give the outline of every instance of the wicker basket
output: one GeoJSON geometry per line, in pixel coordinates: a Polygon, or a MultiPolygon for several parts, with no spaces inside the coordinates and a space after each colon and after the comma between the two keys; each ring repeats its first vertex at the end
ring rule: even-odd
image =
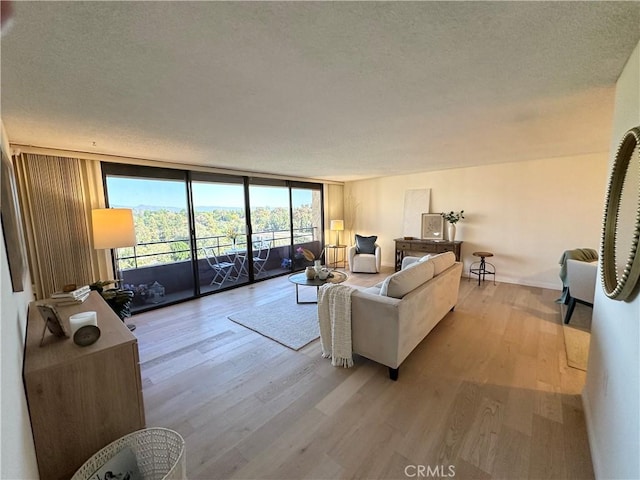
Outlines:
{"type": "Polygon", "coordinates": [[[126,435],[104,447],[84,463],[76,472],[71,480],[89,480],[94,473],[121,450],[126,447],[130,448],[136,456],[139,470],[144,480],[186,480],[185,443],[183,438],[175,431],[163,428],[147,428],[126,435]]]}

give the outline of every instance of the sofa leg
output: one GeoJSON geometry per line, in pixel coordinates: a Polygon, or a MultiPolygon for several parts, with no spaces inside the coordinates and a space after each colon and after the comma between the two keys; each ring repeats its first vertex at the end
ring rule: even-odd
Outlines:
{"type": "Polygon", "coordinates": [[[569,324],[570,320],[570,319],[575,308],[576,303],[576,299],[572,297],[569,297],[567,311],[564,320],[564,324],[569,324]]]}
{"type": "Polygon", "coordinates": [[[389,373],[389,378],[394,381],[397,381],[399,372],[399,368],[394,368],[388,367],[389,373]]]}

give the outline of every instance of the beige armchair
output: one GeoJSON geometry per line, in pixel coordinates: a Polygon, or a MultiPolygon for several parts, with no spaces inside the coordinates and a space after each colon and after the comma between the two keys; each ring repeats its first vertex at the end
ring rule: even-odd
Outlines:
{"type": "Polygon", "coordinates": [[[597,274],[597,261],[590,262],[568,259],[566,262],[567,284],[568,288],[565,303],[568,304],[566,314],[563,323],[568,324],[577,302],[588,306],[593,307],[597,274]]]}
{"type": "Polygon", "coordinates": [[[358,253],[355,245],[351,246],[347,248],[347,256],[349,268],[351,272],[372,273],[377,273],[380,271],[381,263],[381,250],[379,245],[375,244],[375,251],[373,254],[365,253],[358,253]]]}

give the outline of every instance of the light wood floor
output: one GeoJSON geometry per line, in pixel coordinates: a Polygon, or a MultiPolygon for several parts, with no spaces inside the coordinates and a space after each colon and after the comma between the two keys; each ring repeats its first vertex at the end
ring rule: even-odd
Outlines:
{"type": "MultiPolygon", "coordinates": [[[[402,364],[398,382],[390,381],[385,367],[358,356],[352,369],[337,369],[320,356],[319,340],[296,352],[226,319],[229,313],[279,299],[295,304],[295,287],[284,277],[135,316],[142,367],[147,426],[163,426],[180,432],[186,440],[187,473],[190,479],[323,479],[346,478],[390,479],[454,477],[458,479],[571,479],[594,478],[580,396],[586,373],[567,366],[558,304],[554,304],[558,291],[489,282],[481,286],[462,279],[459,303],[402,364]]],[[[385,275],[354,274],[347,281],[355,285],[370,285],[379,282],[385,275]]]]}

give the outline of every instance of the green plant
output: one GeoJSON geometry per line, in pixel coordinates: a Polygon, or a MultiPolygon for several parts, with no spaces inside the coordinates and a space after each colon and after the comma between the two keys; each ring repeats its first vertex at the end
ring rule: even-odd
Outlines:
{"type": "Polygon", "coordinates": [[[118,316],[122,320],[131,316],[130,306],[134,296],[134,292],[118,288],[111,288],[105,289],[106,286],[118,283],[114,280],[109,280],[105,281],[98,281],[90,284],[90,289],[99,292],[106,302],[118,316]]]}
{"type": "Polygon", "coordinates": [[[462,210],[458,212],[451,211],[448,213],[444,213],[444,212],[441,214],[448,223],[454,224],[461,220],[465,218],[463,214],[465,210],[462,210]]]}

